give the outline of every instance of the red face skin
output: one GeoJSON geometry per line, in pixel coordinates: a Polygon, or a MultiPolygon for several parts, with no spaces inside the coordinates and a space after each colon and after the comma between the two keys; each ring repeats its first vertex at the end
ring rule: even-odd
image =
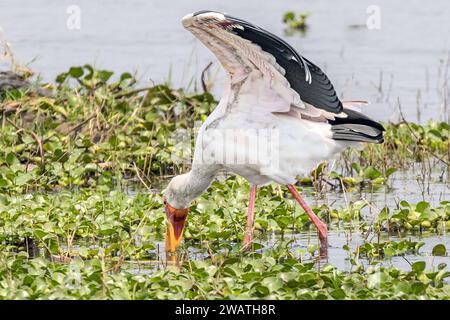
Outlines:
{"type": "Polygon", "coordinates": [[[171,252],[175,252],[181,241],[184,228],[186,220],[189,210],[189,208],[183,209],[179,209],[172,207],[164,197],[164,201],[166,216],[168,223],[168,227],[166,235],[165,250],[171,252]]]}

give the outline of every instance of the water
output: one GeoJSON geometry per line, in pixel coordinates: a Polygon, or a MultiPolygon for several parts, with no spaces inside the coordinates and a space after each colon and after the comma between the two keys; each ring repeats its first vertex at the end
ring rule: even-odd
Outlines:
{"type": "MultiPolygon", "coordinates": [[[[377,189],[372,190],[368,188],[358,191],[355,190],[346,194],[339,192],[327,192],[324,199],[311,198],[310,200],[317,205],[326,204],[330,206],[346,206],[348,202],[362,200],[369,202],[379,210],[385,206],[392,208],[397,207],[401,201],[406,201],[410,203],[416,203],[421,201],[425,201],[429,202],[431,206],[437,206],[441,202],[450,200],[450,186],[446,170],[444,166],[437,166],[428,176],[424,177],[417,167],[406,170],[397,171],[393,175],[389,177],[388,184],[377,189]]],[[[372,218],[369,212],[367,218],[368,219],[372,218]]]]}
{"type": "MultiPolygon", "coordinates": [[[[348,227],[329,230],[328,239],[327,256],[319,257],[318,250],[312,254],[306,252],[311,245],[318,245],[317,234],[313,228],[309,231],[302,232],[292,235],[284,235],[283,240],[293,239],[294,240],[290,245],[290,249],[294,254],[298,258],[305,262],[315,261],[318,268],[328,263],[334,266],[340,270],[349,271],[355,268],[351,262],[349,252],[344,249],[345,244],[349,247],[351,252],[356,252],[358,246],[362,245],[369,240],[364,240],[364,235],[358,230],[351,230],[348,227]]],[[[446,269],[450,271],[450,260],[448,254],[445,256],[432,256],[433,247],[439,244],[443,244],[447,249],[450,248],[450,238],[448,234],[436,234],[431,232],[420,235],[408,235],[403,237],[393,236],[383,236],[382,241],[390,242],[388,241],[396,242],[406,240],[424,243],[417,254],[408,253],[403,255],[398,255],[390,257],[380,257],[371,261],[364,256],[359,257],[358,262],[367,267],[372,263],[383,266],[390,267],[395,267],[406,271],[411,269],[411,264],[418,261],[422,261],[426,262],[427,270],[436,270],[439,264],[443,263],[447,264],[446,269]]],[[[164,242],[160,241],[156,243],[160,250],[152,252],[152,256],[157,259],[149,261],[129,261],[129,270],[136,273],[144,274],[151,273],[155,270],[163,268],[168,265],[176,263],[176,257],[169,261],[164,252],[164,242]]],[[[196,260],[209,259],[209,254],[205,248],[197,247],[188,247],[187,253],[183,254],[182,260],[196,260]]],[[[257,242],[263,244],[264,248],[260,252],[267,250],[278,245],[281,240],[279,236],[275,235],[266,240],[256,239],[257,242]]],[[[376,238],[368,242],[377,243],[376,238]]]]}
{"type": "MultiPolygon", "coordinates": [[[[414,167],[407,171],[398,171],[390,177],[388,185],[375,190],[355,191],[344,194],[340,192],[327,192],[325,198],[321,198],[310,196],[306,197],[308,202],[319,206],[325,204],[334,208],[346,207],[348,202],[365,200],[371,204],[362,209],[362,218],[370,226],[379,212],[385,205],[391,209],[397,208],[400,201],[406,201],[412,204],[422,201],[428,201],[432,207],[438,206],[440,202],[450,200],[450,188],[443,166],[436,166],[426,178],[421,178],[418,169],[414,167]]],[[[435,268],[441,263],[447,263],[450,269],[449,256],[441,257],[430,255],[434,246],[441,243],[450,249],[450,237],[447,233],[439,234],[432,232],[426,232],[422,234],[407,234],[400,237],[396,235],[381,234],[381,241],[393,241],[408,240],[417,242],[421,241],[426,244],[419,250],[419,254],[407,254],[403,256],[396,256],[385,260],[381,259],[381,264],[387,266],[394,266],[404,270],[409,270],[411,263],[424,260],[429,268],[435,268]]],[[[377,242],[377,236],[372,233],[367,234],[358,228],[358,223],[338,223],[330,226],[328,254],[321,262],[328,262],[340,269],[347,270],[352,268],[348,252],[342,248],[347,244],[353,252],[357,247],[365,242],[377,242]]],[[[310,230],[293,235],[295,241],[291,249],[306,249],[309,245],[318,243],[315,230],[313,226],[310,230]]],[[[368,260],[363,258],[359,261],[368,265],[368,260]]]]}
{"type": "MultiPolygon", "coordinates": [[[[362,217],[361,221],[345,222],[332,222],[329,227],[327,256],[319,259],[318,252],[311,255],[306,252],[310,246],[318,244],[317,232],[313,225],[310,229],[296,232],[292,234],[288,233],[282,237],[277,234],[261,234],[255,233],[255,241],[264,245],[262,251],[278,246],[281,241],[293,240],[289,245],[292,252],[304,261],[316,261],[318,267],[327,263],[331,264],[341,270],[352,270],[353,266],[349,258],[349,252],[344,249],[344,245],[348,246],[353,253],[358,247],[367,242],[374,243],[378,241],[377,234],[359,229],[359,224],[363,222],[371,226],[375,220],[379,211],[386,205],[392,210],[398,207],[398,203],[403,200],[413,204],[423,200],[428,201],[432,207],[438,206],[440,202],[450,200],[450,185],[446,182],[447,177],[443,166],[437,164],[424,181],[418,178],[419,174],[417,166],[407,171],[398,171],[391,176],[388,185],[375,190],[349,191],[345,195],[341,192],[326,192],[324,197],[313,192],[312,188],[304,188],[303,193],[307,202],[312,205],[319,206],[324,204],[337,209],[347,206],[347,202],[355,201],[363,199],[371,204],[361,210],[362,217]]],[[[389,257],[382,257],[375,261],[381,265],[389,267],[393,266],[405,270],[411,270],[410,264],[419,261],[425,261],[428,269],[436,269],[440,263],[446,263],[450,272],[450,261],[449,256],[432,256],[432,248],[438,244],[444,244],[448,251],[450,247],[450,237],[447,230],[440,234],[429,230],[422,233],[390,234],[383,231],[380,235],[380,242],[397,242],[404,240],[424,243],[417,254],[408,254],[389,257]]],[[[136,261],[130,264],[131,271],[138,273],[148,273],[155,269],[162,268],[171,261],[167,262],[164,252],[164,242],[158,240],[157,245],[158,249],[152,252],[153,261],[145,263],[136,261]]],[[[202,245],[187,248],[188,254],[182,258],[194,260],[208,259],[209,255],[207,251],[202,245]]],[[[359,262],[366,266],[370,266],[370,261],[365,257],[360,257],[359,262]]],[[[130,195],[136,194],[137,190],[131,190],[130,195]]]]}
{"type": "MultiPolygon", "coordinates": [[[[370,0],[355,1],[347,0],[337,2],[329,0],[303,1],[293,0],[261,2],[257,0],[237,1],[214,1],[198,0],[192,1],[132,0],[128,1],[106,0],[93,1],[81,0],[37,0],[33,1],[13,0],[2,0],[0,4],[0,25],[4,30],[3,37],[9,41],[18,61],[29,64],[47,80],[53,80],[58,73],[67,70],[70,66],[88,63],[118,72],[137,70],[143,86],[163,81],[170,77],[175,86],[188,86],[191,79],[198,80],[201,71],[209,61],[215,61],[215,57],[181,26],[180,19],[187,13],[207,8],[226,12],[253,22],[285,38],[304,55],[324,69],[332,80],[340,96],[345,99],[367,99],[373,103],[364,111],[377,119],[399,121],[398,104],[399,100],[406,119],[414,121],[432,119],[446,121],[448,114],[446,103],[449,93],[447,67],[450,45],[450,3],[446,0],[435,0],[432,5],[424,5],[423,1],[376,0],[381,12],[381,30],[368,30],[365,26],[368,15],[365,9],[374,2],[370,0]],[[284,12],[290,10],[310,12],[310,29],[305,36],[298,34],[289,37],[285,36],[281,19],[284,12]],[[78,5],[81,11],[81,30],[69,30],[66,25],[69,16],[66,11],[69,5],[78,5]]],[[[213,93],[220,94],[223,74],[216,62],[211,71],[216,83],[213,93]]],[[[0,61],[0,68],[6,68],[6,63],[0,61]]]]}
{"type": "MultiPolygon", "coordinates": [[[[393,266],[403,270],[410,270],[410,264],[419,261],[425,261],[427,265],[427,269],[434,269],[441,263],[446,263],[450,272],[450,260],[448,256],[434,256],[431,254],[434,246],[438,244],[444,244],[448,249],[450,245],[450,237],[447,235],[438,235],[429,233],[423,235],[407,236],[400,238],[396,236],[386,237],[382,237],[382,241],[394,241],[406,240],[418,242],[421,241],[425,243],[420,249],[418,254],[408,254],[390,257],[385,257],[373,260],[384,266],[393,266]]],[[[352,252],[356,252],[357,247],[364,244],[367,241],[359,231],[350,232],[350,229],[338,229],[329,231],[328,239],[329,243],[327,256],[320,259],[320,263],[329,263],[341,270],[351,270],[352,266],[348,253],[344,248],[345,245],[349,246],[352,252]]],[[[315,238],[316,231],[312,230],[311,233],[302,233],[295,235],[295,241],[292,246],[292,250],[306,250],[308,246],[317,242],[315,238]]],[[[370,264],[368,260],[364,257],[360,257],[359,262],[366,266],[370,264]]],[[[376,243],[376,239],[370,241],[376,243]]],[[[307,260],[309,255],[306,255],[307,260]]]]}

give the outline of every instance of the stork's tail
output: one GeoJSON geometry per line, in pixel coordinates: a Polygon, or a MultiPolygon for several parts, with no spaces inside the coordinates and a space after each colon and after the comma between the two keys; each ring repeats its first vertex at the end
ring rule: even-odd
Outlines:
{"type": "Polygon", "coordinates": [[[344,118],[335,117],[335,120],[329,120],[333,134],[332,138],[336,140],[354,141],[359,142],[380,143],[384,142],[383,133],[385,130],[381,124],[358,112],[350,109],[344,109],[343,112],[348,116],[344,118]]]}

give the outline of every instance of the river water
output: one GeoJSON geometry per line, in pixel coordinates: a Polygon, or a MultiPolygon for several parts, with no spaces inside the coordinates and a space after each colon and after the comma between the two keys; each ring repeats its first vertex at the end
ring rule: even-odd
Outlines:
{"type": "MultiPolygon", "coordinates": [[[[212,9],[226,12],[253,22],[283,37],[308,58],[323,68],[332,80],[340,96],[345,99],[367,99],[372,103],[364,111],[379,120],[399,121],[399,101],[404,115],[410,121],[423,121],[429,119],[448,120],[448,66],[450,43],[450,4],[448,0],[436,0],[431,3],[420,1],[380,0],[342,1],[321,0],[311,1],[285,0],[281,1],[235,0],[222,1],[190,0],[167,1],[159,0],[99,0],[95,1],[79,0],[1,0],[0,5],[0,26],[3,30],[2,37],[10,43],[17,61],[27,64],[47,81],[53,81],[56,75],[74,65],[90,64],[117,72],[136,71],[143,85],[169,80],[176,86],[189,86],[195,90],[192,80],[198,82],[201,71],[209,61],[215,61],[215,57],[181,26],[180,19],[187,13],[202,9],[212,9]],[[289,10],[311,13],[308,22],[310,27],[306,34],[286,35],[282,21],[283,13],[289,10]],[[365,22],[373,16],[373,11],[367,12],[369,6],[375,4],[379,10],[379,29],[368,30],[365,22]],[[79,23],[67,28],[74,11],[69,12],[74,5],[79,9],[79,23]]],[[[220,95],[223,74],[216,62],[210,72],[215,84],[213,92],[220,95]]],[[[0,60],[0,68],[7,68],[6,62],[0,60]]]]}

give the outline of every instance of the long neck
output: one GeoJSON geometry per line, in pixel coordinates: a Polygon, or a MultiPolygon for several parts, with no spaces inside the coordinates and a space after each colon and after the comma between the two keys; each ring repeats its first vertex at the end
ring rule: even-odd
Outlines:
{"type": "Polygon", "coordinates": [[[188,208],[191,201],[202,194],[209,186],[214,178],[217,171],[207,166],[199,168],[196,168],[185,174],[174,177],[169,184],[166,193],[168,203],[175,208],[188,208]]]}

